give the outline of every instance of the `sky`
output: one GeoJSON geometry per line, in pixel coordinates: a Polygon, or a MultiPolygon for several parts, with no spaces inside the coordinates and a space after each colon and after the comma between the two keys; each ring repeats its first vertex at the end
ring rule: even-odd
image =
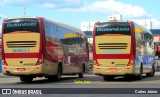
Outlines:
{"type": "Polygon", "coordinates": [[[103,21],[108,19],[108,16],[115,14],[121,14],[123,18],[123,20],[151,20],[153,25],[153,29],[159,29],[160,27],[160,13],[159,9],[160,9],[159,3],[160,5],[160,0],[0,0],[0,24],[2,24],[3,19],[9,17],[13,17],[24,16],[24,7],[25,9],[25,15],[28,16],[38,16],[46,18],[50,20],[67,24],[76,27],[80,29],[81,27],[81,22],[88,21],[99,21],[103,20],[103,21]]]}

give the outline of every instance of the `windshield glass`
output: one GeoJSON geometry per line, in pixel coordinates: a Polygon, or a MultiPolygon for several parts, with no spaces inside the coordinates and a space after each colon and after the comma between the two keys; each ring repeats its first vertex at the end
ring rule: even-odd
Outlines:
{"type": "Polygon", "coordinates": [[[4,23],[4,34],[18,31],[22,32],[26,31],[39,33],[37,32],[39,32],[39,23],[38,19],[34,18],[16,18],[18,19],[13,19],[5,20],[4,23]]]}
{"type": "Polygon", "coordinates": [[[100,23],[96,25],[96,36],[107,34],[119,34],[126,35],[130,35],[130,24],[127,22],[102,22],[104,23],[100,23]]]}

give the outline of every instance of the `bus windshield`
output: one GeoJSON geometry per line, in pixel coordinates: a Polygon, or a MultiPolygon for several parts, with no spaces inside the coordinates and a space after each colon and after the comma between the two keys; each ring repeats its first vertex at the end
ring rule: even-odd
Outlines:
{"type": "Polygon", "coordinates": [[[130,24],[127,22],[103,22],[105,23],[100,23],[96,25],[96,36],[108,34],[119,34],[126,35],[130,35],[130,24]]]}
{"type": "Polygon", "coordinates": [[[18,32],[25,32],[26,31],[38,33],[39,31],[39,23],[38,19],[34,18],[19,18],[17,19],[9,19],[4,21],[4,33],[3,31],[4,34],[14,32],[20,31],[18,32]]]}

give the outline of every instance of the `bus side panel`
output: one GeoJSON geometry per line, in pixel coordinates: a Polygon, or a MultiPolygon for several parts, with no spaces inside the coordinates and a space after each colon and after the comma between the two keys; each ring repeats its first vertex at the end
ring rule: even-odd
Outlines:
{"type": "Polygon", "coordinates": [[[60,42],[56,41],[59,40],[55,38],[57,37],[55,37],[53,32],[51,31],[52,27],[51,26],[50,28],[51,24],[52,23],[44,22],[44,36],[45,34],[44,41],[45,41],[44,44],[45,44],[44,49],[45,50],[44,55],[44,66],[43,70],[44,68],[44,73],[47,75],[56,75],[57,73],[58,63],[61,62],[63,55],[63,51],[61,47],[60,42]]]}
{"type": "Polygon", "coordinates": [[[82,39],[82,35],[80,36],[77,31],[73,31],[68,27],[66,27],[63,25],[52,22],[46,20],[44,23],[45,33],[45,46],[46,48],[45,55],[44,55],[46,60],[45,63],[45,71],[49,73],[49,71],[57,72],[57,66],[61,64],[62,66],[62,74],[74,74],[81,73],[82,71],[81,67],[83,62],[86,62],[87,57],[86,52],[87,51],[85,45],[86,47],[83,37],[82,39]]]}
{"type": "Polygon", "coordinates": [[[142,64],[143,68],[143,73],[146,73],[151,72],[152,68],[152,66],[155,62],[154,49],[153,36],[146,31],[142,28],[136,24],[134,23],[135,39],[136,49],[135,53],[136,51],[135,66],[136,66],[135,70],[136,74],[139,74],[140,72],[140,67],[142,64]]]}

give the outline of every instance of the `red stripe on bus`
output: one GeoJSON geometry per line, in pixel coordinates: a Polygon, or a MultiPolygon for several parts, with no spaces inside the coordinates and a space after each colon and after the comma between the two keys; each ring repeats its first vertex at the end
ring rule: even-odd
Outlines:
{"type": "Polygon", "coordinates": [[[39,53],[5,53],[5,58],[38,58],[39,53]]]}
{"type": "Polygon", "coordinates": [[[130,54],[96,54],[95,58],[96,57],[98,59],[129,59],[130,58],[130,54]]]}

